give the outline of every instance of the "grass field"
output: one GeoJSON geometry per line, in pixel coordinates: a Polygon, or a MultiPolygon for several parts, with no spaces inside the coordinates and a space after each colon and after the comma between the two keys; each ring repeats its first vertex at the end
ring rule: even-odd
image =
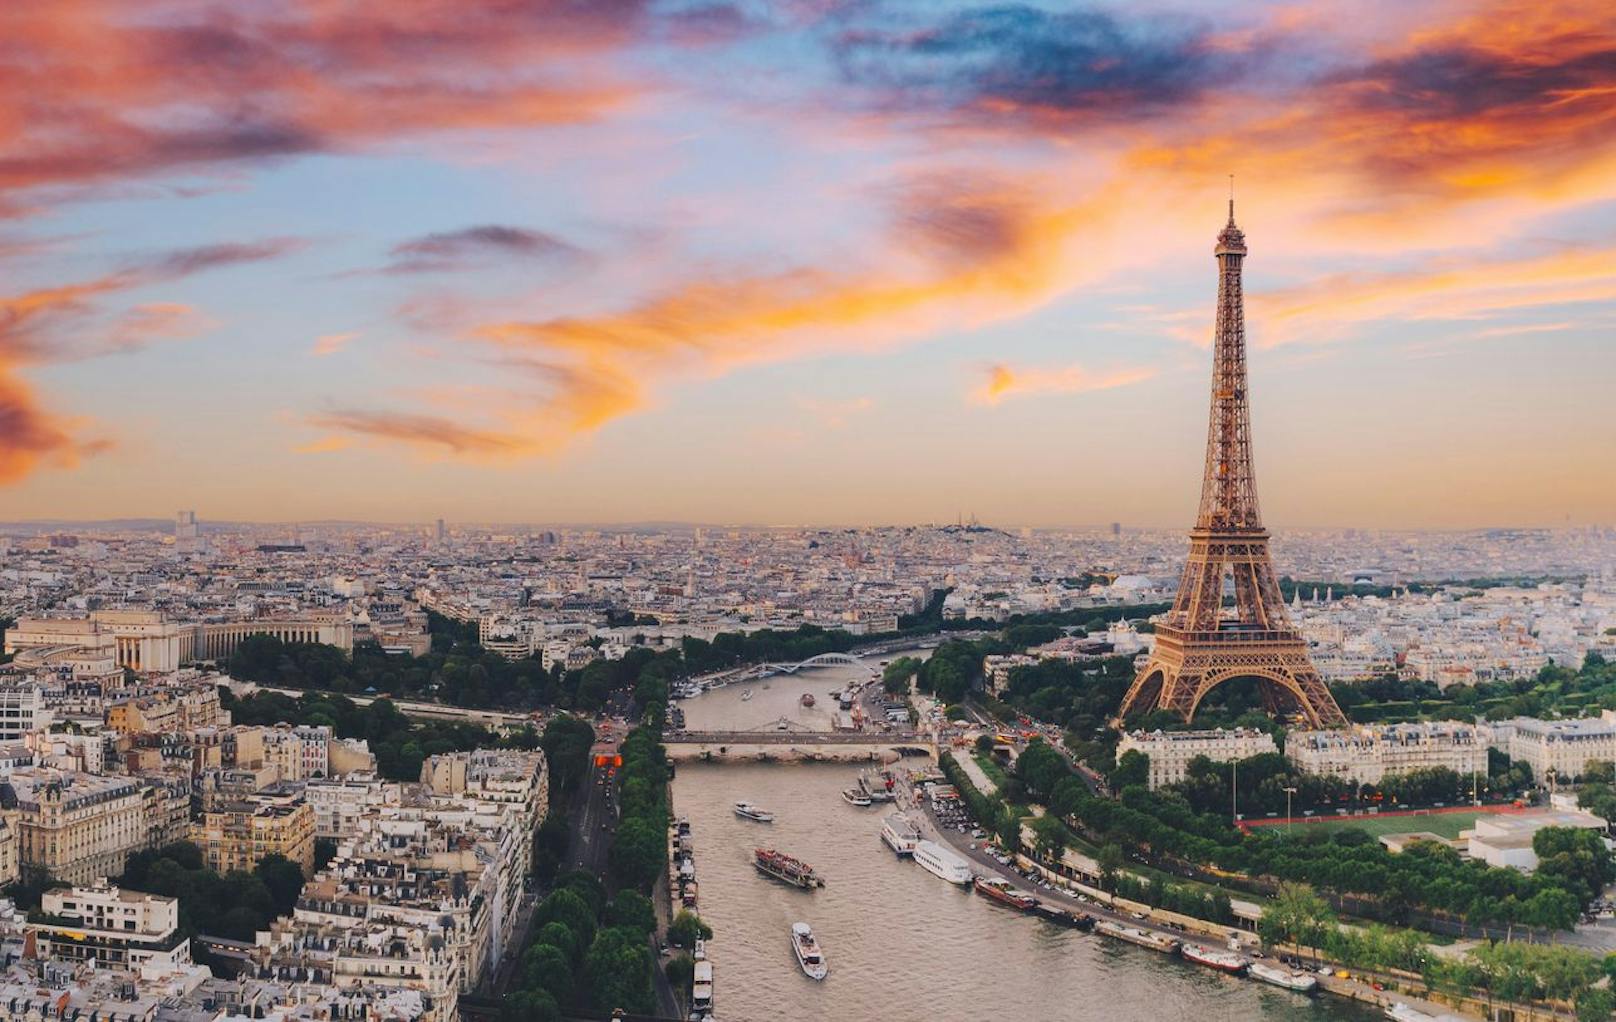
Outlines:
{"type": "MultiPolygon", "coordinates": [[[[1478,817],[1489,814],[1483,812],[1468,810],[1455,812],[1435,813],[1421,813],[1417,815],[1367,816],[1322,819],[1304,823],[1298,817],[1293,833],[1321,830],[1360,829],[1378,838],[1382,835],[1415,832],[1429,832],[1448,839],[1456,839],[1461,831],[1470,828],[1478,817]]],[[[1264,821],[1262,826],[1284,828],[1285,824],[1282,818],[1277,821],[1264,821]]]]}

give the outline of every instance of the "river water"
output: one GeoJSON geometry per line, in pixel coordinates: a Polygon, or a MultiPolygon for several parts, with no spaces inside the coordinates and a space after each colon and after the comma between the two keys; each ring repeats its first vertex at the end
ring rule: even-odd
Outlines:
{"type": "MultiPolygon", "coordinates": [[[[1368,1022],[1378,1014],[1331,998],[1307,998],[1013,912],[944,882],[892,853],[878,836],[885,809],[849,807],[838,795],[857,774],[850,764],[680,764],[674,783],[675,812],[691,820],[702,915],[714,928],[715,1012],[723,1022],[794,1020],[909,1022],[1060,1020],[1105,1022],[1346,1020],[1368,1022]],[[757,845],[771,846],[804,859],[828,880],[826,888],[807,893],[764,878],[750,864],[757,845]],[[811,923],[825,953],[831,974],[821,983],[801,974],[789,945],[789,926],[799,920],[811,923]],[[739,819],[730,808],[735,801],[752,801],[778,814],[767,826],[739,819]]],[[[754,727],[783,715],[809,726],[829,727],[828,693],[870,669],[842,666],[772,680],[745,702],[734,686],[683,702],[691,729],[754,727]],[[806,710],[797,705],[802,691],[814,692],[818,707],[806,710]]]]}

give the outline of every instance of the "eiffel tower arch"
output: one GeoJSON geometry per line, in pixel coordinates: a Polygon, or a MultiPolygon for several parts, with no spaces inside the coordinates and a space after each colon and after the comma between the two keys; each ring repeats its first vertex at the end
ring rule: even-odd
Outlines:
{"type": "Polygon", "coordinates": [[[1218,237],[1215,253],[1220,268],[1207,451],[1200,505],[1174,606],[1156,628],[1155,649],[1123,699],[1117,720],[1155,709],[1174,711],[1189,722],[1209,691],[1234,677],[1254,677],[1270,713],[1301,713],[1314,728],[1345,725],[1346,719],[1311,663],[1305,640],[1289,621],[1269,554],[1269,534],[1262,524],[1255,485],[1251,446],[1242,283],[1245,238],[1235,223],[1233,199],[1229,202],[1229,220],[1218,237]],[[1233,605],[1225,607],[1225,590],[1232,580],[1233,605]]]}

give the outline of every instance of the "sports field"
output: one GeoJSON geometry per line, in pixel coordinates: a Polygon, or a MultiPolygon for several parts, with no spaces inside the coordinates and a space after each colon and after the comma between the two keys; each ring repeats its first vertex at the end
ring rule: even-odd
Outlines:
{"type": "MultiPolygon", "coordinates": [[[[1506,807],[1479,811],[1471,808],[1425,811],[1420,810],[1367,816],[1316,818],[1305,821],[1297,816],[1292,833],[1320,830],[1360,829],[1378,838],[1382,835],[1415,832],[1429,832],[1448,839],[1456,839],[1461,831],[1470,828],[1478,817],[1500,811],[1516,813],[1521,811],[1506,807]]],[[[1277,819],[1251,820],[1245,821],[1248,826],[1285,827],[1285,821],[1282,817],[1277,819]]]]}

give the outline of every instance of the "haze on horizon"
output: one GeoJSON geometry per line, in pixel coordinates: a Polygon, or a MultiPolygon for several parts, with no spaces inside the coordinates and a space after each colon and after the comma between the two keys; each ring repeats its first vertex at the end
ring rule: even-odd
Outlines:
{"type": "Polygon", "coordinates": [[[601,2],[588,5],[427,0],[371,7],[94,1],[0,11],[0,519],[159,517],[193,506],[205,520],[915,524],[973,514],[989,525],[1187,527],[1200,480],[1215,283],[1213,248],[1232,171],[1250,251],[1246,283],[1258,484],[1271,527],[1411,528],[1607,524],[1616,519],[1616,343],[1616,8],[1587,0],[1379,3],[1348,21],[1327,3],[982,4],[601,2]]]}

